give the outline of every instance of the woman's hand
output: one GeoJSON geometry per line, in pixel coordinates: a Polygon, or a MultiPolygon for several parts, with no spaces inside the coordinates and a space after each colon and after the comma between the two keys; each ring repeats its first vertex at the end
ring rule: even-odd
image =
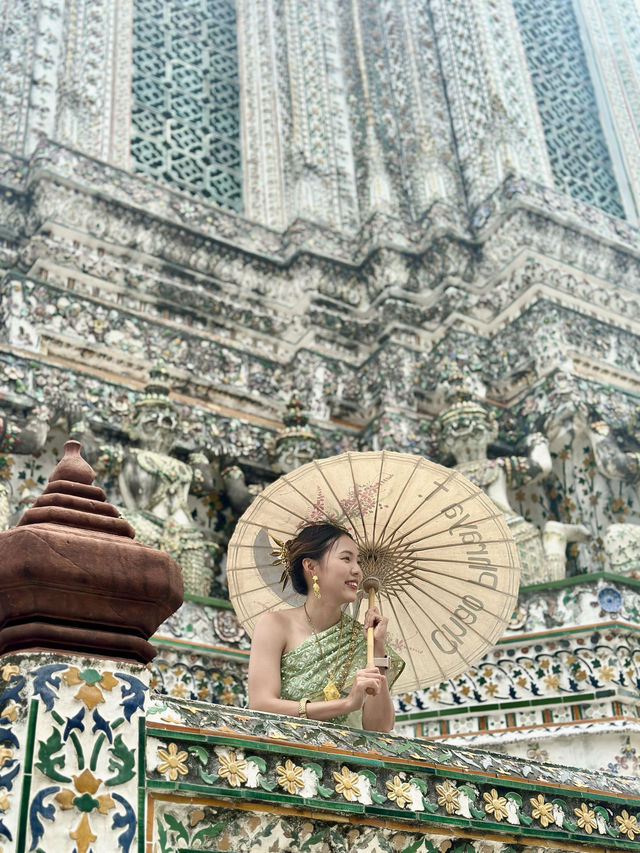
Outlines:
{"type": "Polygon", "coordinates": [[[368,696],[374,696],[379,694],[386,680],[385,676],[381,675],[377,667],[372,667],[359,670],[356,672],[351,689],[347,698],[352,706],[350,710],[358,710],[363,707],[365,700],[368,696]]]}
{"type": "Polygon", "coordinates": [[[387,633],[388,619],[382,616],[377,606],[367,610],[364,619],[364,635],[366,640],[368,628],[373,626],[374,632],[374,646],[377,656],[383,656],[385,653],[385,642],[387,633]]]}

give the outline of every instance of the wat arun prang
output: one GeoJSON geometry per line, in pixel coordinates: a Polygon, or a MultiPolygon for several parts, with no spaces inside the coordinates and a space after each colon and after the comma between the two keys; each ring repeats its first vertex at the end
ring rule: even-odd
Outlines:
{"type": "Polygon", "coordinates": [[[461,1],[297,2],[289,5],[217,2],[164,8],[161,26],[150,0],[117,5],[65,1],[44,8],[8,5],[3,58],[0,257],[2,261],[0,522],[11,528],[40,493],[69,435],[79,439],[110,501],[135,528],[138,540],[167,550],[183,570],[188,601],[156,633],[152,686],[159,695],[243,706],[248,641],[226,602],[225,549],[235,520],[262,486],[299,463],[351,449],[383,448],[418,453],[464,471],[501,504],[526,564],[525,584],[508,632],[493,654],[459,678],[397,701],[399,726],[404,733],[626,775],[638,772],[638,654],[640,535],[637,301],[639,172],[638,11],[630,0],[609,0],[601,18],[593,0],[555,3],[551,13],[537,0],[502,0],[469,8],[461,1]]]}

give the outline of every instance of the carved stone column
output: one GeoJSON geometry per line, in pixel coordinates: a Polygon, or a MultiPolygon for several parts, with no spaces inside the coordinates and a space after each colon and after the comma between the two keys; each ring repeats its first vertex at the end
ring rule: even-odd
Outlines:
{"type": "Polygon", "coordinates": [[[597,101],[604,119],[603,129],[611,155],[613,167],[627,217],[631,220],[637,220],[640,213],[640,49],[637,44],[640,30],[640,8],[631,0],[583,0],[575,5],[576,18],[581,27],[587,61],[589,65],[597,101]]]}
{"type": "Polygon", "coordinates": [[[509,172],[516,172],[548,186],[553,185],[542,127],[539,118],[511,0],[498,0],[490,3],[485,0],[434,0],[431,6],[437,43],[456,140],[457,150],[469,204],[474,207],[493,191],[509,172]]]}
{"type": "Polygon", "coordinates": [[[38,27],[38,4],[25,1],[18,3],[6,3],[2,5],[3,24],[0,34],[0,86],[4,95],[0,104],[0,147],[17,154],[22,154],[23,150],[29,106],[30,89],[29,85],[35,62],[35,52],[38,27]]]}
{"type": "Polygon", "coordinates": [[[241,115],[243,142],[244,212],[248,218],[281,231],[286,225],[286,209],[284,193],[284,157],[290,129],[289,107],[286,95],[286,50],[282,19],[275,10],[273,0],[258,2],[251,0],[241,0],[237,3],[238,45],[241,96],[241,115]]]}

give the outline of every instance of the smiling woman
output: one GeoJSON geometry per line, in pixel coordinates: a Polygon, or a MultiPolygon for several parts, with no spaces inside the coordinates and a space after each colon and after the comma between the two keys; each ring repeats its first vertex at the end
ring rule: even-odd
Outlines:
{"type": "Polygon", "coordinates": [[[403,661],[385,647],[387,623],[377,608],[367,610],[363,625],[344,613],[345,607],[356,600],[362,575],[358,560],[358,548],[346,530],[333,522],[306,525],[296,537],[282,546],[281,559],[285,566],[284,585],[290,580],[295,590],[306,597],[302,606],[265,614],[257,621],[253,637],[249,669],[249,706],[257,710],[332,721],[378,731],[389,731],[394,725],[394,713],[389,688],[404,666],[403,661]],[[374,630],[374,650],[376,666],[366,667],[366,631],[371,626],[374,630]]]}

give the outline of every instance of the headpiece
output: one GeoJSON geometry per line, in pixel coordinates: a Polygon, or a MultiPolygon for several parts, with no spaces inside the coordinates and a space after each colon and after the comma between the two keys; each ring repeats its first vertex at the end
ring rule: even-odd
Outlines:
{"type": "Polygon", "coordinates": [[[290,578],[291,572],[291,557],[287,543],[280,540],[269,532],[269,535],[275,544],[277,548],[271,551],[271,556],[277,558],[270,564],[273,566],[282,565],[283,569],[280,582],[284,591],[290,578]]]}
{"type": "Polygon", "coordinates": [[[286,411],[282,418],[284,428],[279,431],[275,440],[276,448],[279,444],[292,440],[290,439],[312,441],[316,444],[320,444],[318,436],[315,433],[308,425],[308,416],[303,410],[303,404],[298,394],[294,391],[287,405],[286,411]]]}
{"type": "Polygon", "coordinates": [[[461,372],[451,374],[448,380],[449,387],[444,400],[450,405],[438,417],[438,426],[442,433],[461,436],[470,432],[474,429],[480,429],[490,435],[496,430],[496,423],[494,414],[478,401],[469,387],[466,378],[461,372]]]}
{"type": "Polygon", "coordinates": [[[151,367],[149,373],[149,380],[144,388],[144,394],[135,402],[134,407],[137,414],[146,407],[162,407],[177,412],[177,407],[173,400],[169,398],[169,375],[167,370],[160,362],[156,362],[151,367]]]}

